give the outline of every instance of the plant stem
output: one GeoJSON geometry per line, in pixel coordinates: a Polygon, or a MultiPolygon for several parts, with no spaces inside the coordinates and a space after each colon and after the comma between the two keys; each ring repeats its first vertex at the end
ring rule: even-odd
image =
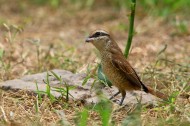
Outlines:
{"type": "Polygon", "coordinates": [[[131,7],[130,22],[129,26],[128,39],[127,44],[125,49],[124,56],[127,58],[129,54],[129,52],[131,45],[133,36],[134,22],[135,14],[136,0],[131,0],[131,7]]]}

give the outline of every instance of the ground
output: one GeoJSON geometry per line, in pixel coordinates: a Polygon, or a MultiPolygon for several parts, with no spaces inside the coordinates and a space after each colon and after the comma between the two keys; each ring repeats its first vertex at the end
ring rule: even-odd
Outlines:
{"type": "MultiPolygon", "coordinates": [[[[54,8],[47,6],[30,5],[26,3],[10,3],[3,2],[0,6],[0,30],[0,54],[1,60],[0,77],[1,81],[17,78],[27,74],[36,73],[56,68],[69,70],[76,73],[87,72],[87,69],[93,69],[99,60],[97,52],[92,45],[84,43],[85,39],[93,30],[100,29],[105,29],[111,33],[123,51],[124,50],[127,38],[128,28],[128,16],[129,12],[124,9],[118,10],[110,7],[90,8],[80,9],[76,7],[71,9],[71,5],[58,8],[54,8]]],[[[135,33],[130,54],[128,60],[137,71],[143,81],[148,85],[156,88],[165,93],[174,97],[174,101],[170,101],[168,105],[159,105],[156,107],[144,106],[141,115],[143,125],[179,124],[187,125],[190,118],[189,112],[190,108],[189,88],[190,74],[190,36],[189,32],[190,26],[188,22],[186,26],[187,31],[182,31],[178,24],[183,19],[177,16],[171,21],[171,18],[169,21],[162,17],[156,17],[149,15],[137,14],[135,20],[135,33]]],[[[36,99],[35,95],[29,95],[24,91],[13,92],[0,90],[1,100],[0,118],[1,124],[24,125],[46,125],[61,124],[60,121],[64,117],[74,126],[77,111],[83,110],[84,106],[77,103],[77,101],[69,101],[69,103],[60,102],[52,103],[46,96],[40,105],[38,114],[35,110],[36,99]],[[58,114],[58,109],[63,116],[58,114]]],[[[116,125],[121,125],[122,120],[126,117],[127,114],[133,112],[124,109],[112,113],[113,120],[116,125]]],[[[88,123],[93,125],[97,125],[101,123],[99,114],[91,110],[88,123]]]]}

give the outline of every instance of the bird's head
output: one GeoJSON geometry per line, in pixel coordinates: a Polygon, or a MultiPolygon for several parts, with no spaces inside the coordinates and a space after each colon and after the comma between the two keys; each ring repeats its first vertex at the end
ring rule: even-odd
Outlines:
{"type": "Polygon", "coordinates": [[[111,41],[109,33],[103,30],[97,30],[93,32],[85,41],[85,42],[92,43],[99,51],[103,51],[101,50],[105,49],[110,45],[111,41]]]}

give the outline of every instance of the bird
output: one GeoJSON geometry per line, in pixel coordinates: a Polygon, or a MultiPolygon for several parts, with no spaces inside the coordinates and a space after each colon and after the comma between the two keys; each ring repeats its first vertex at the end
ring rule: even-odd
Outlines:
{"type": "Polygon", "coordinates": [[[118,92],[114,94],[114,95],[110,97],[110,100],[114,98],[116,96],[121,93],[122,97],[118,105],[122,105],[126,95],[126,91],[130,91],[141,90],[147,93],[149,93],[160,98],[164,100],[165,100],[169,99],[167,95],[160,92],[161,91],[156,91],[150,87],[145,85],[141,80],[137,73],[127,60],[123,54],[117,43],[114,40],[112,36],[107,31],[103,30],[99,29],[101,30],[96,30],[89,35],[84,42],[91,43],[96,47],[96,49],[99,51],[100,55],[102,70],[106,77],[110,80],[112,84],[118,88],[118,92]]]}

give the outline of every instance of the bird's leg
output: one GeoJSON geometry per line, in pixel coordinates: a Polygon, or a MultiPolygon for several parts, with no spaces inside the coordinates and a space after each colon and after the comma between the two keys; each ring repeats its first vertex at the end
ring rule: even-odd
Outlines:
{"type": "Polygon", "coordinates": [[[120,102],[119,105],[121,106],[125,98],[126,94],[126,92],[124,91],[120,92],[122,93],[122,97],[120,102]]]}
{"type": "Polygon", "coordinates": [[[118,91],[118,92],[114,94],[114,95],[110,97],[110,100],[117,96],[119,93],[120,95],[120,91],[118,91]]]}

